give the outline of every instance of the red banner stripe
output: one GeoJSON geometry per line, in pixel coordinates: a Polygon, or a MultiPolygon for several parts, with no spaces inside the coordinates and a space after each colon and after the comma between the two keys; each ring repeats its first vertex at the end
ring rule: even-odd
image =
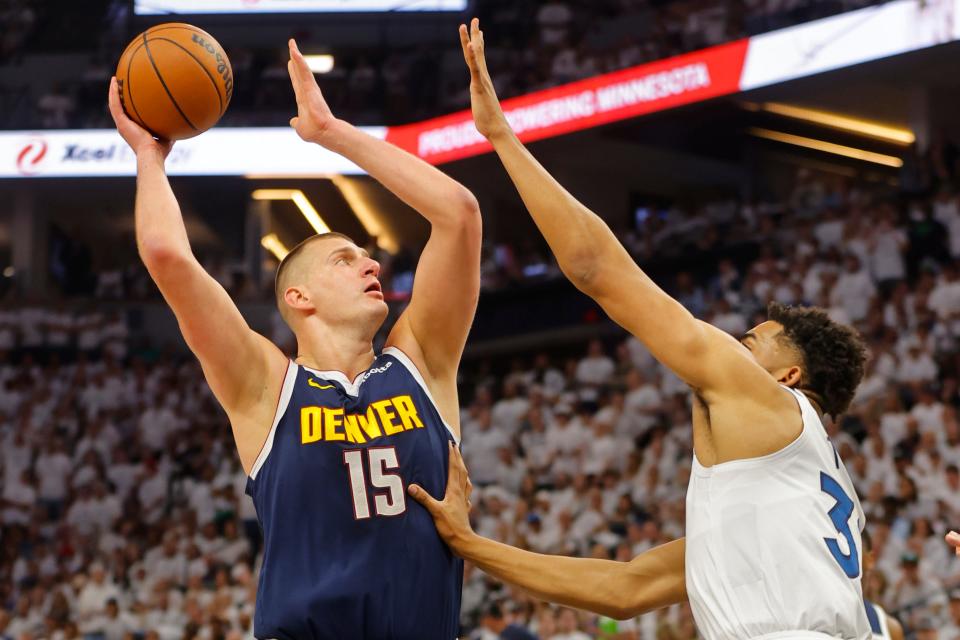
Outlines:
{"type": "MultiPolygon", "coordinates": [[[[521,140],[527,142],[572,132],[737,92],[749,39],[742,40],[614,72],[505,100],[501,106],[521,140]]],[[[492,149],[474,128],[470,110],[464,111],[409,125],[388,128],[385,139],[432,163],[437,164],[480,154],[492,149]]]]}

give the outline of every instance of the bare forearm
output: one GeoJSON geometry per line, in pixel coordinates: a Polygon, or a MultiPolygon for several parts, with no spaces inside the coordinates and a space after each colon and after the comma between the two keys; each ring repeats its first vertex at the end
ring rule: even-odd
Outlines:
{"type": "Polygon", "coordinates": [[[477,210],[476,200],[468,189],[426,162],[387,142],[368,135],[347,122],[337,120],[329,128],[318,143],[352,161],[434,225],[460,221],[459,216],[466,211],[473,213],[477,210]]]}
{"type": "Polygon", "coordinates": [[[629,563],[604,560],[544,555],[523,550],[478,536],[474,535],[457,548],[457,553],[494,577],[523,588],[541,599],[622,619],[681,601],[686,597],[683,579],[683,540],[675,541],[653,550],[629,563]]]}
{"type": "Polygon", "coordinates": [[[615,617],[621,614],[623,607],[618,605],[617,581],[612,576],[621,567],[621,563],[590,559],[580,559],[558,556],[549,556],[526,551],[488,539],[476,536],[458,553],[492,576],[527,590],[539,599],[597,612],[615,617]]]}
{"type": "Polygon", "coordinates": [[[164,170],[164,159],[158,152],[148,151],[138,155],[137,191],[135,209],[135,222],[137,243],[140,254],[150,268],[149,262],[159,255],[192,255],[189,242],[181,212],[164,170]]]}
{"type": "Polygon", "coordinates": [[[531,154],[512,131],[508,130],[490,140],[534,221],[555,255],[563,272],[578,286],[588,280],[592,266],[599,258],[600,249],[613,243],[619,244],[605,223],[569,193],[531,154]]]}
{"type": "Polygon", "coordinates": [[[599,303],[611,318],[648,346],[655,357],[689,383],[699,386],[704,382],[701,364],[707,337],[702,324],[686,309],[643,272],[603,220],[583,205],[561,186],[529,152],[508,128],[489,138],[535,222],[556,256],[559,265],[572,284],[599,303]]]}

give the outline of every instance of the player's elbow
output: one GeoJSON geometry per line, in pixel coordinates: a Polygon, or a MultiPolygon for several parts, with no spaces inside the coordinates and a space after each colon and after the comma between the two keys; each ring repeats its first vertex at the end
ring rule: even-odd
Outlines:
{"type": "Polygon", "coordinates": [[[455,200],[454,211],[454,222],[461,228],[463,232],[471,237],[475,237],[479,240],[481,234],[482,224],[480,208],[478,201],[472,192],[465,188],[460,188],[455,200]]]}
{"type": "Polygon", "coordinates": [[[620,587],[618,596],[614,602],[612,607],[612,611],[606,614],[609,617],[619,620],[624,620],[636,617],[645,613],[651,610],[649,600],[645,586],[637,584],[631,580],[620,587]]]}
{"type": "Polygon", "coordinates": [[[626,620],[631,619],[648,612],[651,610],[648,600],[642,591],[632,591],[625,587],[616,594],[612,595],[604,605],[597,608],[596,613],[603,615],[616,620],[626,620]]]}
{"type": "Polygon", "coordinates": [[[431,221],[435,231],[442,231],[447,237],[456,238],[456,242],[464,246],[475,246],[478,252],[482,239],[482,223],[479,205],[474,195],[467,188],[459,187],[447,202],[443,216],[431,221]]]}
{"type": "Polygon", "coordinates": [[[467,218],[475,218],[479,219],[480,215],[480,206],[474,194],[467,188],[461,186],[457,200],[458,208],[462,215],[467,218]]]}
{"type": "Polygon", "coordinates": [[[597,613],[615,620],[627,620],[637,616],[640,613],[634,613],[635,609],[625,602],[622,603],[612,604],[608,606],[598,609],[597,613]]]}
{"type": "Polygon", "coordinates": [[[185,264],[191,257],[190,253],[168,242],[152,240],[142,240],[138,245],[139,255],[150,273],[155,277],[178,270],[179,266],[185,264]]]}
{"type": "Polygon", "coordinates": [[[563,274],[578,290],[592,298],[599,296],[603,292],[596,274],[600,265],[595,253],[588,249],[586,250],[579,250],[562,257],[558,256],[558,266],[563,274]]]}

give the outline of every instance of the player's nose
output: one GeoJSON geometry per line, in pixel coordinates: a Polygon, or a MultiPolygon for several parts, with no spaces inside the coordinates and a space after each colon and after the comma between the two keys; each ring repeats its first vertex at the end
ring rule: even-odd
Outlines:
{"type": "Polygon", "coordinates": [[[371,275],[378,278],[380,271],[381,267],[379,263],[371,258],[367,258],[363,265],[363,269],[362,273],[364,277],[371,275]]]}

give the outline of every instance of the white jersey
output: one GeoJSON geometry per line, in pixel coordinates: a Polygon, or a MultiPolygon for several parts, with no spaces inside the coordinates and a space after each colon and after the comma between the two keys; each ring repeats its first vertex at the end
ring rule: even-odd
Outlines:
{"type": "Polygon", "coordinates": [[[883,608],[876,604],[869,601],[865,601],[866,611],[871,629],[871,636],[872,640],[891,640],[891,637],[887,621],[887,615],[883,608]]]}
{"type": "Polygon", "coordinates": [[[708,640],[835,638],[869,640],[871,633],[864,606],[861,587],[861,534],[865,518],[853,485],[814,408],[802,393],[788,389],[798,400],[804,425],[800,437],[779,451],[766,456],[703,467],[695,456],[686,501],[686,586],[694,617],[701,634],[708,640]]]}

